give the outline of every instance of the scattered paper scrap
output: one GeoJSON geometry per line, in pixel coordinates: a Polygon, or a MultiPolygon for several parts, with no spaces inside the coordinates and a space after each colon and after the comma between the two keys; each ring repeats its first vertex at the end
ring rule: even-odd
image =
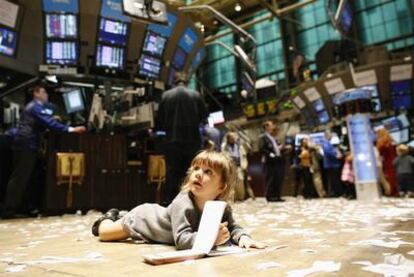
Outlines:
{"type": "Polygon", "coordinates": [[[5,269],[6,272],[12,272],[12,273],[24,271],[27,266],[22,264],[23,265],[16,265],[10,266],[5,269]]]}
{"type": "Polygon", "coordinates": [[[269,262],[264,262],[256,264],[255,268],[258,270],[264,270],[272,268],[279,268],[284,267],[284,266],[278,263],[271,261],[269,262]]]}
{"type": "Polygon", "coordinates": [[[321,272],[330,272],[330,273],[339,271],[341,267],[341,263],[336,263],[332,261],[317,261],[313,263],[312,267],[304,269],[289,271],[287,274],[288,277],[301,277],[309,275],[314,273],[321,272]]]}

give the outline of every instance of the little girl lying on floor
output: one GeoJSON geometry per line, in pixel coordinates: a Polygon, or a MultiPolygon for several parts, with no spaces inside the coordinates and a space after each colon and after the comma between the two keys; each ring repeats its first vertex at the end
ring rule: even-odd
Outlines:
{"type": "MultiPolygon", "coordinates": [[[[151,242],[156,242],[175,245],[178,250],[189,249],[193,247],[201,216],[205,203],[210,200],[216,200],[229,201],[231,192],[237,181],[237,172],[233,163],[227,155],[212,151],[201,151],[193,160],[181,190],[172,203],[166,208],[156,204],[142,204],[133,209],[120,219],[118,210],[112,209],[105,214],[95,222],[92,228],[92,233],[103,241],[117,241],[129,238],[151,242]]],[[[233,218],[231,207],[227,205],[215,244],[222,245],[229,241],[241,247],[266,248],[265,244],[254,241],[251,237],[243,228],[236,224],[233,218]]]]}

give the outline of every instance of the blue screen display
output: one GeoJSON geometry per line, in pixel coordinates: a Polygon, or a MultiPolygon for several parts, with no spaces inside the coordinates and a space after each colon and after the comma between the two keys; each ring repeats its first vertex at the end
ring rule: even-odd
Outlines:
{"type": "Polygon", "coordinates": [[[411,80],[406,80],[402,81],[399,81],[391,82],[391,91],[393,107],[394,109],[405,108],[403,109],[408,109],[412,108],[412,85],[411,80]]]}
{"type": "Polygon", "coordinates": [[[313,102],[313,106],[316,111],[319,112],[323,111],[325,108],[324,104],[322,99],[321,98],[313,102]]]}
{"type": "Polygon", "coordinates": [[[177,18],[174,14],[170,13],[167,14],[168,20],[168,26],[157,24],[152,23],[148,25],[148,30],[150,30],[160,34],[165,37],[170,37],[174,29],[176,22],[177,18]]]}
{"type": "Polygon", "coordinates": [[[160,73],[161,67],[161,62],[159,59],[143,54],[142,53],[139,65],[139,74],[147,77],[154,78],[158,78],[160,73]]]}
{"type": "Polygon", "coordinates": [[[46,64],[59,64],[63,65],[68,64],[76,64],[78,60],[77,45],[75,42],[63,41],[46,41],[46,64]]]}
{"type": "Polygon", "coordinates": [[[161,57],[163,53],[167,40],[167,39],[155,33],[149,31],[146,36],[144,44],[144,51],[152,55],[159,57],[161,57]]]}
{"type": "Polygon", "coordinates": [[[318,115],[319,123],[322,124],[328,123],[330,119],[329,115],[327,111],[321,111],[323,112],[319,112],[318,115]]]}
{"type": "Polygon", "coordinates": [[[64,0],[66,1],[58,0],[43,0],[43,10],[46,12],[61,12],[78,13],[79,11],[79,5],[78,0],[64,0]]]}
{"type": "Polygon", "coordinates": [[[198,36],[193,30],[191,27],[188,27],[180,39],[178,44],[186,53],[190,53],[192,49],[192,48],[197,41],[198,40],[198,36]]]}
{"type": "Polygon", "coordinates": [[[96,60],[96,66],[101,67],[106,67],[119,69],[123,69],[124,67],[124,54],[125,48],[103,45],[97,45],[96,60]]]}
{"type": "Polygon", "coordinates": [[[124,46],[127,44],[128,34],[128,24],[124,22],[111,20],[105,18],[101,18],[99,28],[98,37],[98,41],[100,42],[114,44],[124,46]]]}
{"type": "Polygon", "coordinates": [[[205,56],[205,48],[201,48],[197,53],[192,62],[191,67],[191,71],[194,72],[201,62],[205,56]]]}
{"type": "Polygon", "coordinates": [[[76,38],[78,34],[77,29],[77,16],[74,14],[46,14],[46,38],[76,38]]]}
{"type": "Polygon", "coordinates": [[[172,63],[178,70],[182,70],[184,67],[187,55],[187,54],[179,47],[178,46],[174,54],[172,63]]]}
{"type": "Polygon", "coordinates": [[[0,54],[3,54],[9,56],[14,56],[16,50],[17,38],[17,33],[13,31],[6,28],[0,28],[0,54]]]}
{"type": "Polygon", "coordinates": [[[121,21],[127,22],[131,22],[131,18],[123,14],[122,7],[122,0],[102,0],[101,11],[101,16],[110,18],[121,21]]]}

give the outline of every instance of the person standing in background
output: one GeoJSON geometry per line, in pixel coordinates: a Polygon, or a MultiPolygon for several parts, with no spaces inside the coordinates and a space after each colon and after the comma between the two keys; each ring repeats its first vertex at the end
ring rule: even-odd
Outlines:
{"type": "Polygon", "coordinates": [[[13,171],[11,175],[7,186],[5,199],[2,211],[4,218],[13,217],[22,204],[24,194],[28,188],[32,175],[34,172],[38,156],[38,150],[40,134],[48,129],[56,131],[65,132],[83,133],[87,130],[84,126],[72,127],[63,124],[57,121],[53,116],[53,112],[48,101],[48,94],[45,88],[41,86],[35,86],[32,92],[32,101],[27,104],[23,112],[19,123],[13,137],[13,171]]]}
{"type": "Polygon", "coordinates": [[[176,87],[164,92],[160,103],[157,117],[158,123],[158,128],[166,132],[166,147],[165,151],[166,165],[166,190],[163,205],[169,205],[175,197],[179,191],[179,187],[189,167],[192,160],[196,154],[201,148],[201,137],[199,129],[201,124],[205,122],[207,115],[207,111],[203,100],[198,92],[191,90],[186,86],[187,82],[186,75],[177,71],[175,78],[176,87]]]}
{"type": "Polygon", "coordinates": [[[282,151],[284,148],[283,144],[279,145],[276,140],[277,131],[276,127],[272,121],[268,120],[263,123],[262,126],[265,132],[261,135],[260,140],[260,150],[262,154],[262,162],[264,166],[265,174],[265,188],[266,198],[268,202],[279,202],[284,201],[281,197],[281,191],[284,178],[284,160],[282,155],[282,151]]]}
{"type": "Polygon", "coordinates": [[[323,166],[326,171],[327,175],[327,184],[328,196],[333,196],[338,197],[343,195],[343,188],[341,180],[341,161],[342,155],[339,151],[330,141],[332,138],[332,134],[330,130],[325,130],[325,138],[323,141],[322,146],[324,155],[323,156],[323,166]]]}
{"type": "Polygon", "coordinates": [[[402,144],[397,147],[397,152],[398,156],[393,160],[393,165],[395,168],[396,173],[399,187],[400,196],[412,197],[414,192],[414,157],[409,155],[409,149],[407,145],[402,144]]]}
{"type": "Polygon", "coordinates": [[[396,151],[394,143],[392,138],[389,133],[385,128],[382,128],[377,131],[377,142],[376,146],[382,159],[382,166],[385,177],[388,182],[390,186],[390,196],[398,196],[397,180],[394,167],[393,162],[396,157],[396,151]]]}

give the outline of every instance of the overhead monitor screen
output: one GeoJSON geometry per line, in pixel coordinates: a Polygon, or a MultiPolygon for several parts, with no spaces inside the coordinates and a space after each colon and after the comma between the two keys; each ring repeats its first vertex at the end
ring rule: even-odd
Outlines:
{"type": "Polygon", "coordinates": [[[110,20],[112,19],[101,18],[99,27],[98,38],[98,42],[113,44],[124,46],[127,44],[128,34],[128,24],[124,22],[120,21],[110,20]]]}
{"type": "Polygon", "coordinates": [[[409,129],[407,128],[401,130],[393,132],[390,132],[390,135],[393,139],[396,144],[399,144],[407,142],[409,139],[409,129]]]}
{"type": "Polygon", "coordinates": [[[96,66],[101,67],[106,67],[118,69],[123,69],[124,67],[124,53],[125,49],[120,47],[111,46],[103,45],[98,45],[97,47],[96,58],[96,66]]]}
{"type": "Polygon", "coordinates": [[[405,108],[403,109],[408,109],[412,108],[412,81],[410,80],[405,80],[401,81],[397,81],[391,82],[391,91],[393,108],[396,109],[405,108]]]}
{"type": "Polygon", "coordinates": [[[82,94],[80,89],[77,89],[63,94],[63,98],[65,106],[66,111],[68,114],[77,112],[85,110],[82,94]]]}
{"type": "Polygon", "coordinates": [[[65,39],[76,38],[78,33],[77,30],[77,19],[76,15],[72,14],[46,14],[46,38],[63,38],[65,39]]]}
{"type": "Polygon", "coordinates": [[[325,110],[326,111],[319,112],[318,115],[319,123],[322,124],[328,123],[330,119],[328,112],[325,110]]]}
{"type": "Polygon", "coordinates": [[[208,119],[209,126],[214,127],[214,125],[216,125],[221,124],[225,122],[224,114],[223,111],[215,111],[217,112],[210,113],[208,119]]]}
{"type": "Polygon", "coordinates": [[[63,41],[65,42],[59,41],[47,41],[46,46],[46,63],[49,64],[76,64],[78,59],[77,46],[75,42],[63,41]]]}
{"type": "Polygon", "coordinates": [[[159,57],[161,57],[163,53],[167,40],[166,38],[159,35],[153,32],[148,31],[145,39],[144,46],[144,51],[152,55],[159,57]]]}
{"type": "Polygon", "coordinates": [[[0,54],[3,54],[9,56],[14,56],[16,50],[17,40],[17,33],[13,31],[6,28],[1,28],[0,26],[0,54]]]}
{"type": "Polygon", "coordinates": [[[381,102],[379,96],[378,89],[376,85],[367,85],[369,86],[365,86],[359,87],[359,88],[370,92],[372,108],[374,112],[380,112],[381,110],[381,102]]]}
{"type": "Polygon", "coordinates": [[[144,54],[142,54],[141,57],[139,65],[139,74],[147,77],[154,78],[158,78],[160,73],[161,67],[161,60],[158,59],[144,54]]]}
{"type": "Polygon", "coordinates": [[[312,103],[314,108],[317,112],[321,112],[321,111],[325,110],[325,107],[322,99],[320,98],[312,103]]]}
{"type": "Polygon", "coordinates": [[[187,55],[180,47],[177,47],[175,53],[173,57],[172,63],[178,70],[182,70],[184,67],[187,55]]]}

